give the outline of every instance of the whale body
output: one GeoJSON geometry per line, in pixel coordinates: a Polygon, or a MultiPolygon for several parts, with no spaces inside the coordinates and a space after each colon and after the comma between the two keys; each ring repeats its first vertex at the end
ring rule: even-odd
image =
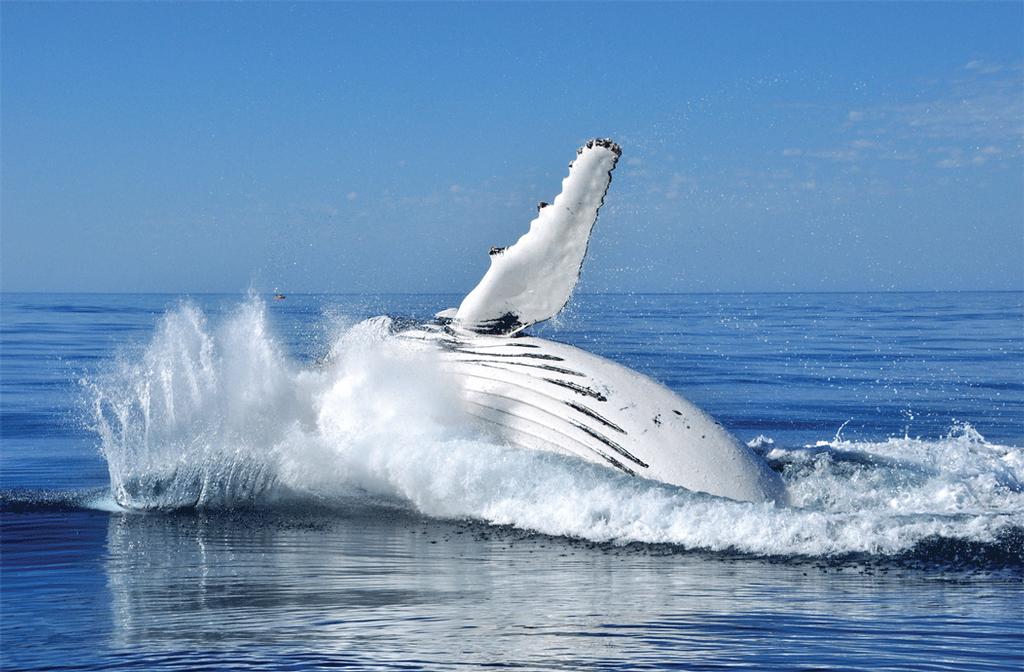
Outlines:
{"type": "Polygon", "coordinates": [[[738,440],[708,414],[663,385],[631,369],[569,345],[526,335],[524,329],[555,316],[567,303],[580,275],[587,245],[622,149],[609,139],[595,139],[580,148],[558,195],[550,205],[542,202],[528,232],[509,248],[491,248],[491,267],[458,308],[441,311],[434,322],[400,332],[401,336],[439,349],[443,368],[458,385],[464,412],[483,422],[505,442],[518,447],[569,454],[632,475],[740,501],[785,503],[786,493],[781,477],[753,450],[738,440]]]}

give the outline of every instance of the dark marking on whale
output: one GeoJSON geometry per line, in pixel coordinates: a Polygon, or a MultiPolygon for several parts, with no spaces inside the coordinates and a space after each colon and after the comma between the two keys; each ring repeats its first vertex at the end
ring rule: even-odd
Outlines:
{"type": "Polygon", "coordinates": [[[564,403],[579,412],[595,420],[616,431],[625,435],[628,433],[619,426],[603,417],[599,414],[585,406],[571,401],[566,401],[564,403]]]}
{"type": "Polygon", "coordinates": [[[600,451],[593,451],[598,454],[613,466],[630,475],[635,477],[638,474],[634,471],[617,460],[615,458],[600,451]]]}
{"type": "Polygon", "coordinates": [[[525,358],[546,360],[553,361],[564,361],[564,359],[555,355],[545,354],[523,353],[485,353],[456,347],[451,350],[454,352],[486,358],[525,358]]]}
{"type": "Polygon", "coordinates": [[[599,392],[589,387],[579,385],[570,381],[564,381],[556,379],[544,378],[547,382],[572,390],[577,393],[582,395],[589,396],[603,402],[607,401],[607,397],[599,392]]]}
{"type": "MultiPolygon", "coordinates": [[[[536,403],[530,398],[533,394],[555,402],[566,403],[555,391],[532,387],[516,385],[513,382],[513,389],[517,391],[518,395],[485,389],[472,389],[473,393],[500,398],[520,404],[531,406],[561,422],[569,423],[565,414],[556,412],[557,406],[543,405],[536,403]]],[[[461,375],[492,383],[496,382],[506,384],[508,382],[485,375],[487,371],[476,371],[474,372],[461,372],[461,375]]],[[[480,364],[479,369],[488,369],[507,372],[508,370],[494,364],[480,364]]]]}
{"type": "Polygon", "coordinates": [[[484,349],[503,348],[518,348],[539,349],[540,346],[533,344],[517,342],[477,343],[469,341],[456,339],[441,343],[441,347],[450,350],[462,348],[484,349]]]}
{"type": "MultiPolygon", "coordinates": [[[[636,472],[612,456],[594,447],[581,442],[553,428],[548,429],[599,456],[613,466],[632,476],[636,476],[636,472]]],[[[467,400],[470,404],[489,411],[513,418],[522,422],[536,424],[535,421],[525,418],[505,409],[498,408],[472,400],[467,400]]],[[[477,413],[470,412],[470,414],[484,421],[506,427],[512,428],[511,426],[489,417],[484,416],[477,413]]],[[[549,440],[532,432],[525,431],[520,428],[514,428],[520,431],[546,443],[553,443],[549,440]]],[[[569,423],[601,441],[599,434],[595,435],[585,426],[574,423],[569,423]]],[[[605,438],[602,442],[615,450],[618,445],[605,438]]],[[[617,452],[622,451],[626,457],[630,455],[619,447],[617,452]]],[[[641,462],[637,462],[645,467],[649,466],[641,462]]]]}
{"type": "Polygon", "coordinates": [[[511,312],[507,312],[500,317],[494,319],[483,321],[474,326],[473,330],[479,333],[487,335],[506,335],[518,330],[525,326],[516,314],[511,312]]]}
{"type": "Polygon", "coordinates": [[[570,423],[607,446],[623,457],[644,468],[648,468],[649,465],[638,458],[617,443],[592,428],[580,423],[571,420],[570,423]]]}
{"type": "Polygon", "coordinates": [[[495,255],[500,254],[505,251],[508,247],[500,247],[492,246],[490,249],[488,254],[491,256],[495,255]]]}
{"type": "Polygon", "coordinates": [[[580,372],[551,365],[541,364],[533,364],[517,361],[497,361],[482,359],[457,359],[452,361],[460,363],[477,363],[494,368],[502,368],[495,365],[524,367],[543,370],[564,375],[579,376],[584,376],[580,372]]]}

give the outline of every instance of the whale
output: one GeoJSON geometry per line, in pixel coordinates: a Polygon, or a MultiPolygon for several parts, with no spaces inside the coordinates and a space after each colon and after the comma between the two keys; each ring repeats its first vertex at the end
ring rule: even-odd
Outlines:
{"type": "Polygon", "coordinates": [[[432,322],[396,329],[397,335],[437,352],[441,368],[457,387],[460,410],[512,447],[570,455],[634,477],[657,481],[700,493],[745,502],[785,504],[788,498],[782,478],[752,449],[740,441],[710,415],[663,384],[624,366],[571,345],[530,335],[528,328],[557,316],[567,304],[580,277],[589,242],[623,150],[612,139],[598,138],[581,145],[557,196],[550,202],[541,202],[527,232],[511,246],[490,248],[490,268],[457,307],[439,311],[432,322]]]}

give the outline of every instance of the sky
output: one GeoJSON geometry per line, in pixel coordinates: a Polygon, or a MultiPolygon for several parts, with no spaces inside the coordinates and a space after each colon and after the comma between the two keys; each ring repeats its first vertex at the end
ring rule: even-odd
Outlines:
{"type": "Polygon", "coordinates": [[[594,233],[580,288],[589,292],[1024,290],[1024,3],[487,4],[2,3],[0,7],[0,285],[3,291],[197,292],[468,292],[487,269],[489,247],[509,245],[526,231],[538,201],[554,199],[577,146],[594,136],[613,137],[624,151],[594,233]]]}

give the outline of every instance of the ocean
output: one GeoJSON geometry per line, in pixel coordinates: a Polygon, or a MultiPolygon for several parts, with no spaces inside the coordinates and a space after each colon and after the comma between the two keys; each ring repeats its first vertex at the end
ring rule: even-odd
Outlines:
{"type": "Polygon", "coordinates": [[[648,374],[706,410],[783,474],[792,505],[739,503],[690,492],[559,455],[515,449],[452,417],[440,379],[364,327],[368,317],[423,320],[459,301],[458,295],[291,295],[282,301],[256,295],[3,294],[0,311],[0,665],[4,670],[169,669],[436,669],[500,667],[523,669],[825,669],[1018,670],[1024,667],[1024,292],[957,293],[683,294],[577,295],[563,315],[531,333],[570,343],[648,374]]]}

